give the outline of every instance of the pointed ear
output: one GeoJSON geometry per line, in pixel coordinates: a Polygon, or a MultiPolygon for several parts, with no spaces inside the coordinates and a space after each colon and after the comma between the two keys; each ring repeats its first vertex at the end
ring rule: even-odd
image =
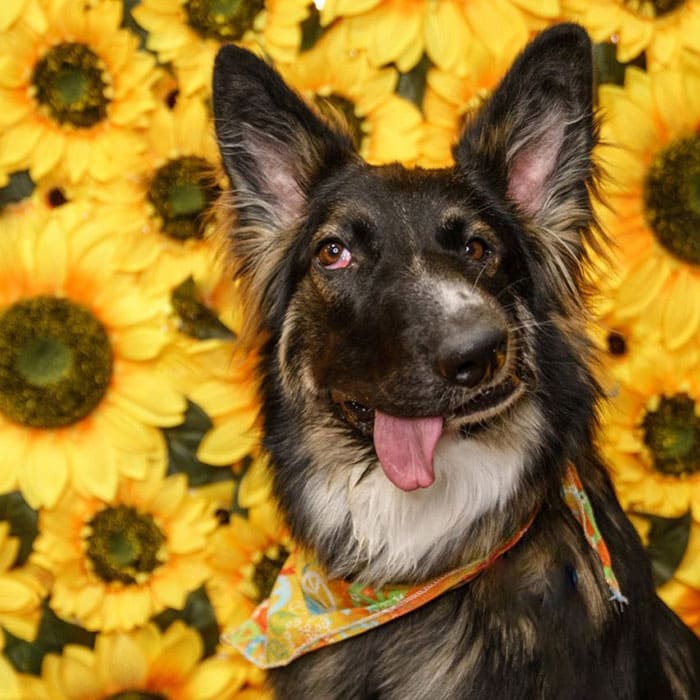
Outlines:
{"type": "Polygon", "coordinates": [[[266,63],[251,53],[233,45],[227,45],[220,50],[216,58],[213,81],[213,107],[218,144],[231,185],[230,199],[235,215],[234,225],[229,233],[234,274],[241,279],[252,325],[251,333],[270,327],[279,313],[286,282],[283,272],[285,255],[291,244],[294,231],[305,211],[314,183],[354,156],[350,139],[332,129],[309,109],[299,96],[286,86],[279,74],[266,63]]]}
{"type": "Polygon", "coordinates": [[[561,235],[576,236],[590,224],[589,190],[594,172],[590,155],[597,136],[593,112],[593,84],[591,42],[584,30],[574,24],[561,24],[541,33],[520,55],[482,110],[468,126],[454,150],[455,160],[461,169],[481,168],[504,197],[537,226],[554,231],[565,228],[561,235]]]}
{"type": "Polygon", "coordinates": [[[314,180],[327,165],[334,165],[347,158],[353,147],[348,138],[332,130],[311,111],[295,92],[291,91],[273,68],[253,54],[234,45],[225,45],[216,56],[213,81],[213,105],[217,138],[225,167],[234,191],[234,200],[244,208],[252,206],[251,199],[258,199],[258,209],[264,210],[271,223],[286,228],[303,211],[309,188],[314,180]]]}

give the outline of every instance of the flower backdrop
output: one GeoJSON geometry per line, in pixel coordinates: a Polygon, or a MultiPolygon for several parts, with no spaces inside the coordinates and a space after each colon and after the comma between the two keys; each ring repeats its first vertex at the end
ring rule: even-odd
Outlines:
{"type": "Polygon", "coordinates": [[[482,103],[527,40],[551,23],[574,19],[586,27],[594,40],[602,130],[598,159],[606,171],[599,215],[615,246],[593,272],[601,292],[594,300],[591,333],[601,349],[601,380],[611,400],[602,410],[600,440],[622,502],[646,544],[660,594],[700,635],[700,0],[129,0],[4,0],[0,4],[0,627],[0,697],[38,699],[235,699],[266,697],[263,674],[219,645],[220,630],[241,620],[268,591],[290,545],[271,500],[265,456],[259,452],[255,357],[236,343],[245,314],[211,235],[218,222],[217,197],[224,186],[210,119],[210,79],[214,56],[221,43],[233,41],[269,57],[287,80],[319,111],[343,113],[358,149],[370,162],[441,168],[451,162],[450,149],[466,116],[482,103]]]}

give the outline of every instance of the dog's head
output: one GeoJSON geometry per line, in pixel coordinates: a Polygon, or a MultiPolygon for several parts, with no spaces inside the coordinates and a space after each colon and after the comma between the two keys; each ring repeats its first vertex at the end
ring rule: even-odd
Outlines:
{"type": "Polygon", "coordinates": [[[468,123],[454,150],[456,167],[437,171],[365,164],[346,135],[310,110],[266,63],[232,45],[218,53],[214,78],[214,107],[219,144],[232,187],[229,200],[237,218],[228,238],[253,332],[267,336],[263,362],[266,445],[273,456],[276,490],[296,537],[317,549],[329,568],[341,574],[360,570],[369,578],[410,577],[447,549],[458,559],[466,531],[500,509],[515,518],[531,507],[558,475],[535,473],[544,458],[558,465],[589,427],[595,390],[586,369],[581,286],[585,239],[591,226],[592,149],[596,131],[593,117],[590,42],[582,29],[563,24],[541,34],[518,59],[483,109],[468,123]],[[519,508],[507,505],[519,493],[519,508]]]}

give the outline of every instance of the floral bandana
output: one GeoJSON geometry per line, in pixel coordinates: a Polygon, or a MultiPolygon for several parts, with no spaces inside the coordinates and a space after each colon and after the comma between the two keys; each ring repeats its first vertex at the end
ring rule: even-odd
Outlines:
{"type": "MultiPolygon", "coordinates": [[[[303,550],[294,550],[281,569],[270,596],[257,607],[248,621],[222,636],[224,642],[233,646],[259,668],[270,668],[284,666],[304,654],[364,632],[408,613],[436,598],[443,593],[473,579],[521,540],[533,522],[536,512],[526,524],[485,558],[470,563],[427,582],[413,585],[389,585],[376,589],[359,583],[327,579],[319,564],[303,550]]],[[[591,504],[573,464],[566,469],[563,491],[565,501],[582,527],[587,540],[599,557],[605,579],[611,592],[611,599],[626,604],[627,600],[621,593],[613,571],[609,552],[596,523],[591,504]]]]}

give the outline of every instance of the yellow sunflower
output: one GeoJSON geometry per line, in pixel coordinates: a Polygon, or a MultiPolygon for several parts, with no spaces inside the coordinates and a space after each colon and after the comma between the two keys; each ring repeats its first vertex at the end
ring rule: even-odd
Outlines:
{"type": "Polygon", "coordinates": [[[236,0],[175,0],[165,3],[160,0],[144,0],[132,11],[136,21],[148,32],[147,47],[157,53],[159,61],[172,64],[177,74],[180,88],[185,95],[209,94],[214,57],[222,43],[234,41],[251,50],[264,51],[276,60],[289,61],[294,59],[300,46],[302,34],[301,25],[309,13],[310,0],[274,0],[266,3],[261,0],[240,1],[236,0]]]}
{"type": "Polygon", "coordinates": [[[426,88],[423,100],[423,109],[425,117],[425,131],[422,143],[420,164],[426,167],[445,167],[452,164],[452,147],[459,135],[466,119],[473,111],[479,108],[506,72],[516,54],[523,48],[524,44],[512,44],[495,57],[481,41],[475,40],[468,45],[465,50],[470,68],[469,72],[460,76],[453,72],[431,67],[427,74],[426,88]]]}
{"type": "Polygon", "coordinates": [[[42,510],[39,515],[39,535],[34,545],[34,561],[55,576],[49,606],[62,618],[76,621],[87,629],[104,631],[129,630],[141,624],[166,608],[182,609],[187,595],[208,579],[209,571],[205,558],[207,542],[216,525],[207,500],[189,492],[186,477],[180,474],[163,479],[164,464],[159,473],[140,480],[122,479],[114,499],[103,500],[67,491],[53,508],[42,510]]]}
{"type": "Polygon", "coordinates": [[[153,112],[147,131],[147,148],[138,167],[126,177],[106,184],[86,183],[84,196],[99,202],[105,215],[123,240],[115,265],[119,270],[138,274],[139,284],[167,292],[190,276],[199,281],[210,275],[216,253],[207,239],[213,227],[215,203],[224,184],[222,176],[218,171],[218,153],[206,107],[200,99],[179,96],[172,110],[163,104],[153,112]]]}
{"type": "Polygon", "coordinates": [[[603,85],[600,89],[600,103],[603,114],[602,139],[606,145],[599,150],[600,159],[609,176],[605,186],[606,207],[600,210],[601,221],[618,249],[613,263],[617,270],[607,290],[612,308],[611,323],[633,321],[651,332],[660,328],[662,342],[671,350],[694,344],[700,333],[700,209],[697,186],[700,175],[700,70],[666,71],[649,74],[633,67],[626,70],[625,86],[603,85]]]}
{"type": "Polygon", "coordinates": [[[365,52],[346,48],[341,30],[337,26],[325,33],[312,49],[301,54],[294,64],[279,66],[282,76],[315,108],[330,119],[337,119],[346,125],[361,154],[376,165],[400,159],[407,163],[418,158],[421,118],[417,109],[408,101],[393,95],[399,74],[392,68],[375,68],[370,65],[365,52]]]}
{"type": "Polygon", "coordinates": [[[211,538],[209,562],[212,572],[206,584],[207,594],[216,612],[217,619],[222,628],[234,627],[244,621],[258,604],[269,594],[279,571],[287,557],[291,546],[288,537],[281,536],[278,528],[275,538],[253,522],[233,514],[229,523],[217,530],[211,538]]]}
{"type": "Polygon", "coordinates": [[[60,656],[53,654],[46,655],[42,665],[41,683],[33,688],[32,700],[100,700],[136,698],[167,698],[171,700],[233,700],[246,681],[249,665],[242,659],[217,656],[203,659],[203,644],[198,632],[179,621],[175,622],[162,632],[152,623],[131,632],[97,635],[94,649],[76,645],[67,645],[60,656]]]}
{"type": "Polygon", "coordinates": [[[0,520],[0,625],[16,636],[30,641],[35,637],[41,612],[41,601],[48,591],[49,578],[41,569],[31,564],[14,567],[19,550],[19,540],[9,535],[9,523],[0,520]]]}
{"type": "Polygon", "coordinates": [[[625,509],[632,512],[656,514],[667,517],[679,517],[692,508],[696,518],[700,513],[700,367],[696,356],[682,354],[641,366],[628,381],[618,380],[617,394],[603,409],[600,443],[620,499],[625,509]]]}
{"type": "Polygon", "coordinates": [[[627,63],[646,50],[647,63],[650,68],[670,65],[677,59],[679,50],[685,47],[700,52],[700,0],[562,0],[562,8],[565,16],[582,24],[597,42],[612,41],[617,44],[617,58],[622,63],[627,63]]]}
{"type": "Polygon", "coordinates": [[[341,29],[349,47],[366,49],[370,64],[377,66],[395,63],[401,72],[407,72],[415,66],[425,52],[439,68],[463,74],[469,71],[469,63],[465,56],[466,48],[477,39],[483,42],[493,55],[500,56],[514,45],[522,46],[532,32],[542,28],[556,19],[560,13],[560,0],[442,0],[438,3],[421,0],[363,0],[359,2],[344,0],[326,0],[321,11],[321,22],[325,26],[342,16],[341,29]]]}
{"type": "Polygon", "coordinates": [[[3,456],[3,467],[0,471],[0,494],[19,486],[31,507],[53,506],[69,482],[79,491],[107,499],[115,495],[119,474],[142,479],[152,462],[163,458],[165,441],[157,427],[180,424],[187,404],[160,367],[159,356],[173,339],[166,322],[167,300],[140,288],[111,272],[116,238],[110,224],[96,210],[69,204],[55,211],[43,224],[23,229],[21,236],[0,237],[0,452],[3,456]]]}
{"type": "Polygon", "coordinates": [[[672,578],[658,589],[658,593],[665,602],[676,611],[680,618],[700,637],[700,521],[692,520],[690,534],[685,556],[676,570],[672,578]]]}
{"type": "Polygon", "coordinates": [[[20,22],[0,38],[0,184],[4,184],[10,172],[28,168],[35,183],[51,172],[62,172],[73,183],[88,174],[102,181],[126,172],[137,163],[145,144],[139,129],[145,125],[155,102],[150,87],[158,76],[152,57],[137,49],[138,40],[132,33],[119,28],[122,20],[122,3],[115,0],[100,0],[87,6],[72,0],[48,0],[37,7],[44,25],[44,31],[38,31],[34,22],[20,22]]]}

